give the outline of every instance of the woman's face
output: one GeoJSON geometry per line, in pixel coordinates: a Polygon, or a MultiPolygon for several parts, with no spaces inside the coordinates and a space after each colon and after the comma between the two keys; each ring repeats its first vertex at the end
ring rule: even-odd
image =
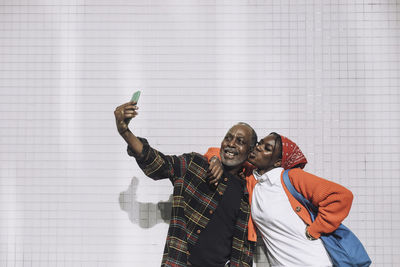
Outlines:
{"type": "Polygon", "coordinates": [[[258,174],[262,174],[272,169],[280,166],[281,164],[280,156],[280,152],[277,146],[276,137],[273,135],[269,135],[259,141],[253,151],[249,154],[248,161],[254,165],[258,170],[258,174]]]}

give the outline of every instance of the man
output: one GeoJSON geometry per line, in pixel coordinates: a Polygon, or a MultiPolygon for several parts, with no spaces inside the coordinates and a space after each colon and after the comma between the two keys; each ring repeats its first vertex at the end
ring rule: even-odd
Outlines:
{"type": "Polygon", "coordinates": [[[251,266],[254,243],[247,240],[247,226],[250,211],[247,191],[244,180],[239,178],[238,174],[250,151],[257,141],[256,133],[249,125],[242,123],[235,125],[228,131],[221,144],[220,154],[223,167],[223,178],[217,183],[210,183],[207,178],[208,162],[206,158],[196,153],[189,153],[178,156],[167,156],[149,146],[147,139],[136,137],[128,127],[130,120],[136,116],[138,108],[134,102],[129,102],[116,108],[114,114],[116,119],[117,129],[128,145],[128,154],[136,158],[137,163],[147,176],[155,180],[169,178],[174,187],[173,192],[172,214],[162,261],[162,266],[182,267],[186,266],[207,267],[240,266],[251,266]]]}

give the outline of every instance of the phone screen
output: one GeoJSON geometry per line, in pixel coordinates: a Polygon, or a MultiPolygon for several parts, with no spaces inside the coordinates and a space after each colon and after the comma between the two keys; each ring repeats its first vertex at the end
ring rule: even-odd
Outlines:
{"type": "Polygon", "coordinates": [[[137,103],[139,99],[141,93],[140,89],[139,91],[136,91],[133,95],[131,99],[131,102],[135,102],[137,103]]]}

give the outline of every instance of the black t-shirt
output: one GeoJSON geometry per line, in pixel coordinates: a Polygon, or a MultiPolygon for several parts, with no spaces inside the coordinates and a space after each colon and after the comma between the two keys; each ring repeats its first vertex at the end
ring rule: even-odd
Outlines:
{"type": "Polygon", "coordinates": [[[245,181],[237,177],[224,172],[223,177],[227,178],[227,187],[210,221],[200,235],[197,243],[190,252],[189,261],[193,266],[206,267],[223,267],[230,258],[234,229],[238,215],[243,191],[245,185],[245,181]]]}

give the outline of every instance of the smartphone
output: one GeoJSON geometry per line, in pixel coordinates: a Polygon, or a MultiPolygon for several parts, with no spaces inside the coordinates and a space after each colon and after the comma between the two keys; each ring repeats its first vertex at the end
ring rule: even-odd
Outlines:
{"type": "Polygon", "coordinates": [[[136,91],[133,95],[131,99],[131,102],[133,102],[137,103],[139,99],[141,92],[139,89],[138,91],[136,91]]]}

